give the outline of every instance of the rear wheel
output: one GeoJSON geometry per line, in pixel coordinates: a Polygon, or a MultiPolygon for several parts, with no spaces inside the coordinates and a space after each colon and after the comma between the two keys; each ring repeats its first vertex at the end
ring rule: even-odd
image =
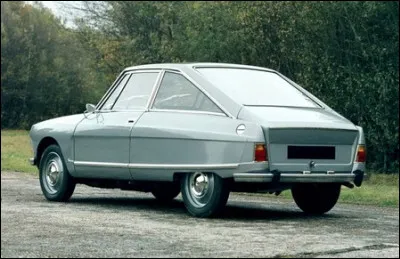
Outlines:
{"type": "Polygon", "coordinates": [[[208,217],[217,215],[225,206],[229,196],[229,189],[226,182],[219,176],[213,173],[194,172],[196,173],[185,174],[181,180],[181,191],[183,200],[186,208],[191,215],[198,217],[208,217]]]}
{"type": "Polygon", "coordinates": [[[39,170],[39,179],[41,188],[44,195],[48,200],[53,201],[67,201],[71,196],[75,188],[75,184],[74,180],[70,175],[65,164],[64,159],[62,155],[60,147],[56,145],[50,145],[44,151],[40,161],[39,170]]]}
{"type": "Polygon", "coordinates": [[[335,205],[339,197],[341,188],[341,184],[329,183],[303,183],[301,184],[297,184],[292,187],[291,192],[297,206],[306,213],[313,214],[323,214],[327,212],[332,209],[335,205]]]}
{"type": "Polygon", "coordinates": [[[163,184],[158,184],[153,188],[151,192],[156,199],[162,202],[167,202],[172,200],[179,195],[180,191],[180,187],[179,184],[171,183],[161,183],[163,184]]]}

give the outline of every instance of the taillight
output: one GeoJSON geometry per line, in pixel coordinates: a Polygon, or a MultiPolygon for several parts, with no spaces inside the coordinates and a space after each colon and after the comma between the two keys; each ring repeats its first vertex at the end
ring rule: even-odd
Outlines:
{"type": "Polygon", "coordinates": [[[255,146],[255,150],[254,155],[255,153],[254,160],[254,161],[259,162],[261,162],[268,161],[267,156],[267,151],[264,144],[256,144],[255,146]]]}
{"type": "Polygon", "coordinates": [[[366,149],[365,145],[358,145],[356,160],[356,162],[366,162],[366,149]]]}

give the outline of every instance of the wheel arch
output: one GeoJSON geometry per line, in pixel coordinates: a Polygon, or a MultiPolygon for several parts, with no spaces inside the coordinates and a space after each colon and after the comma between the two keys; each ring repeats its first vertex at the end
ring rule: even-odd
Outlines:
{"type": "Polygon", "coordinates": [[[40,161],[43,153],[46,148],[51,145],[54,144],[58,146],[60,146],[56,139],[52,138],[54,137],[46,136],[40,141],[37,148],[35,161],[35,165],[38,166],[40,165],[40,161]]]}

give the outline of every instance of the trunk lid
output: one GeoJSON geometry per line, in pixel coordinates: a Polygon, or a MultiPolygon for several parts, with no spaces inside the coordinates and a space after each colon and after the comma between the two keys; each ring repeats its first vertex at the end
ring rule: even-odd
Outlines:
{"type": "Polygon", "coordinates": [[[351,171],[358,140],[358,130],[355,125],[343,117],[339,115],[324,109],[305,108],[293,107],[250,107],[246,106],[239,115],[239,118],[259,123],[262,126],[268,151],[270,170],[278,170],[282,172],[322,172],[333,171],[329,173],[346,172],[351,171]]]}

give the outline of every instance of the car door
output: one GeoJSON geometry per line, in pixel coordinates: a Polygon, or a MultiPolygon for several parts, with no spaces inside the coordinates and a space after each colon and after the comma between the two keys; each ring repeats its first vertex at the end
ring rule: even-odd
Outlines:
{"type": "Polygon", "coordinates": [[[146,110],[150,97],[159,75],[159,71],[154,71],[140,71],[130,72],[123,74],[112,91],[108,95],[107,99],[102,103],[98,111],[87,115],[78,125],[74,134],[74,152],[75,158],[74,163],[76,173],[81,177],[99,178],[120,179],[130,179],[129,167],[130,137],[132,127],[146,110]]]}
{"type": "Polygon", "coordinates": [[[171,181],[175,172],[189,172],[195,170],[232,169],[241,158],[246,142],[246,138],[237,134],[236,129],[241,122],[228,116],[202,91],[181,73],[170,71],[166,71],[161,81],[153,102],[151,109],[140,118],[132,130],[130,161],[130,168],[133,179],[138,180],[152,180],[171,181]]]}

